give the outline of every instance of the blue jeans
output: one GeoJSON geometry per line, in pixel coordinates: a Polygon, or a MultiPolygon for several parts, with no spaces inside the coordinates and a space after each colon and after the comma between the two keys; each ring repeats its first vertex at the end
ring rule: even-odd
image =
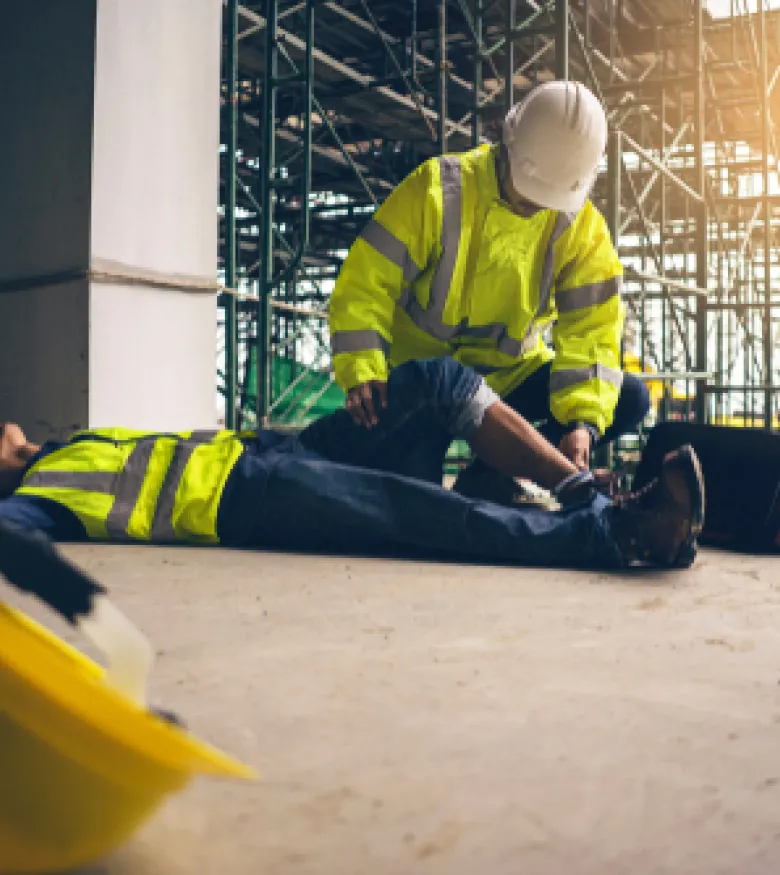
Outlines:
{"type": "Polygon", "coordinates": [[[379,425],[371,430],[355,425],[344,410],[315,422],[297,438],[285,439],[269,450],[266,442],[250,448],[234,473],[240,478],[227,494],[219,515],[222,541],[238,546],[404,556],[418,556],[525,565],[597,568],[621,567],[625,564],[610,532],[608,500],[599,496],[586,505],[554,513],[531,507],[510,508],[466,498],[441,487],[441,452],[453,437],[469,437],[490,402],[480,376],[450,358],[407,363],[394,370],[388,381],[388,409],[381,413],[379,425]]]}
{"type": "Polygon", "coordinates": [[[497,399],[477,373],[450,358],[438,358],[421,361],[410,361],[393,370],[388,381],[388,410],[378,410],[379,423],[370,430],[355,426],[346,410],[340,410],[313,423],[300,436],[301,442],[321,456],[336,462],[395,473],[441,485],[444,457],[453,438],[468,438],[487,406],[497,399]],[[479,390],[480,395],[472,412],[471,406],[479,390]]]}

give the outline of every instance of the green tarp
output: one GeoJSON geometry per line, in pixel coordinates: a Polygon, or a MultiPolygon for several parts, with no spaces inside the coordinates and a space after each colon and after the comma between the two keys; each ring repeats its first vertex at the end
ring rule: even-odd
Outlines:
{"type": "MultiPolygon", "coordinates": [[[[272,423],[288,425],[304,425],[311,421],[336,410],[344,405],[344,393],[332,382],[330,373],[319,371],[308,371],[299,363],[296,368],[291,360],[283,358],[276,358],[273,363],[272,388],[272,397],[275,403],[271,412],[272,423]],[[287,390],[293,381],[297,381],[294,388],[287,390]]],[[[256,348],[252,346],[246,402],[246,409],[253,411],[255,404],[257,379],[255,363],[256,359],[256,348]]]]}

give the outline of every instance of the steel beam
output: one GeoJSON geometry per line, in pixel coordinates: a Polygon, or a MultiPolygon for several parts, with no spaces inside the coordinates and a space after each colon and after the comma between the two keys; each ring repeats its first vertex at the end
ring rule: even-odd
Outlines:
{"type": "Polygon", "coordinates": [[[484,49],[483,40],[484,23],[483,16],[484,0],[476,0],[476,5],[474,23],[474,65],[472,135],[472,146],[475,147],[479,145],[482,135],[482,123],[480,111],[480,97],[483,87],[483,53],[484,49]]]}
{"type": "Polygon", "coordinates": [[[273,188],[275,173],[276,103],[276,88],[275,81],[278,75],[278,0],[267,0],[266,13],[265,68],[263,82],[263,107],[262,158],[260,168],[259,200],[262,207],[259,244],[260,254],[259,299],[257,307],[256,405],[255,410],[258,427],[265,424],[271,407],[271,299],[274,271],[274,218],[273,213],[274,205],[273,188]]]}
{"type": "Polygon", "coordinates": [[[619,247],[620,228],[621,184],[621,175],[623,159],[622,154],[622,141],[625,135],[621,131],[614,129],[609,132],[607,156],[607,204],[606,219],[616,251],[619,247]]]}
{"type": "MultiPolygon", "coordinates": [[[[228,25],[225,57],[228,124],[225,189],[225,283],[228,288],[237,288],[236,205],[238,128],[238,0],[228,0],[226,12],[228,25]]],[[[238,359],[237,303],[234,296],[228,296],[225,306],[225,424],[228,429],[237,429],[237,381],[238,359]]]]}
{"type": "Polygon", "coordinates": [[[683,281],[663,275],[655,274],[638,270],[632,267],[625,267],[625,275],[631,277],[647,282],[655,282],[665,287],[679,291],[686,295],[693,295],[707,298],[712,292],[703,287],[689,285],[683,281]]]}
{"type": "Polygon", "coordinates": [[[711,379],[713,375],[707,372],[693,371],[683,371],[679,372],[671,371],[662,371],[660,372],[645,372],[633,373],[632,376],[645,382],[655,382],[693,381],[705,381],[711,379]]]}
{"type": "Polygon", "coordinates": [[[667,165],[641,146],[631,137],[623,131],[623,138],[626,145],[648,163],[652,165],[662,173],[679,188],[683,191],[693,200],[698,203],[704,202],[704,196],[686,183],[666,166],[667,165]]]}
{"type": "MultiPolygon", "coordinates": [[[[706,47],[703,28],[704,16],[704,0],[694,0],[694,68],[696,76],[694,95],[694,157],[696,168],[696,188],[700,198],[698,205],[694,208],[696,219],[696,285],[705,290],[708,285],[708,218],[706,196],[706,171],[704,163],[704,144],[706,132],[704,67],[706,47]]],[[[706,371],[708,366],[708,328],[707,295],[698,295],[696,303],[696,368],[700,371],[706,371]]],[[[697,422],[704,423],[707,417],[706,381],[699,381],[696,386],[695,413],[697,422]]]]}
{"type": "Polygon", "coordinates": [[[436,93],[437,115],[437,126],[436,133],[438,154],[445,154],[447,147],[447,22],[446,8],[447,0],[439,0],[437,12],[438,16],[437,43],[437,89],[436,93]]]}
{"type": "MultiPolygon", "coordinates": [[[[313,58],[348,79],[362,85],[367,88],[373,84],[373,77],[365,75],[321,50],[315,47],[313,51],[313,58]]],[[[386,86],[377,86],[374,91],[399,105],[416,112],[421,111],[411,97],[401,94],[386,86]]],[[[277,26],[277,37],[281,37],[286,45],[292,46],[296,51],[306,52],[306,42],[291,32],[277,26]]],[[[246,7],[240,5],[241,14],[258,24],[266,25],[266,17],[261,15],[246,7]]],[[[451,133],[455,132],[469,138],[471,134],[470,128],[452,121],[449,126],[451,133]]],[[[438,122],[438,117],[436,111],[426,107],[422,107],[422,115],[431,121],[438,122]]]]}
{"type": "Polygon", "coordinates": [[[555,7],[555,78],[561,80],[568,80],[569,76],[569,0],[556,0],[555,7]]]}
{"type": "Polygon", "coordinates": [[[764,375],[765,392],[764,401],[764,424],[766,429],[771,429],[773,424],[773,409],[774,399],[772,390],[773,378],[773,341],[771,299],[771,253],[772,249],[769,189],[770,179],[769,162],[771,122],[769,99],[770,85],[768,78],[768,58],[770,37],[767,26],[764,0],[758,0],[758,15],[760,54],[759,77],[762,142],[762,198],[763,220],[763,289],[765,306],[763,323],[764,375]]]}
{"type": "MultiPolygon", "coordinates": [[[[340,3],[334,2],[325,2],[324,6],[367,32],[373,32],[389,43],[397,42],[397,38],[378,28],[356,15],[340,3]]],[[[436,65],[435,61],[419,53],[417,45],[417,36],[415,32],[412,36],[412,49],[416,62],[430,69],[435,69],[436,65]]],[[[465,79],[451,73],[450,79],[465,90],[471,90],[472,84],[465,79]]]]}
{"type": "MultiPolygon", "coordinates": [[[[517,0],[507,0],[506,7],[505,30],[506,35],[505,64],[504,76],[505,76],[504,97],[505,103],[504,108],[507,113],[514,104],[515,47],[515,43],[511,36],[516,24],[516,6],[517,0]]],[[[549,46],[549,41],[545,42],[549,46]]]]}
{"type": "MultiPolygon", "coordinates": [[[[687,122],[681,126],[668,148],[660,150],[662,155],[661,162],[667,166],[672,150],[676,148],[685,134],[690,129],[690,124],[687,122]]],[[[656,168],[650,178],[637,198],[639,206],[643,206],[652,188],[660,176],[662,171],[656,168]]],[[[630,211],[628,216],[621,226],[620,231],[620,235],[624,234],[637,211],[630,211]]]]}

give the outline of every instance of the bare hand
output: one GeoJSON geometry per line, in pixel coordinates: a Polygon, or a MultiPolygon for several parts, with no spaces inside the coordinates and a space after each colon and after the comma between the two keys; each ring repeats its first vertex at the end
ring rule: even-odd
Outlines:
{"type": "Polygon", "coordinates": [[[378,423],[378,414],[374,404],[374,391],[377,393],[381,409],[387,409],[387,382],[375,380],[363,383],[349,390],[346,400],[346,408],[355,423],[370,429],[378,423]]]}
{"type": "Polygon", "coordinates": [[[567,457],[572,463],[582,470],[587,470],[590,465],[591,435],[587,429],[579,428],[563,436],[558,447],[561,453],[567,457]]]}

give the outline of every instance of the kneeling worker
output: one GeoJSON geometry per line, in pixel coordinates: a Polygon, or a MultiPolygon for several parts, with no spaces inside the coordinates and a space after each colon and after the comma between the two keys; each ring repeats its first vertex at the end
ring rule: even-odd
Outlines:
{"type": "MultiPolygon", "coordinates": [[[[331,341],[336,380],[347,395],[347,408],[357,421],[370,428],[380,415],[389,371],[406,360],[451,356],[486,376],[487,382],[509,405],[530,421],[579,468],[588,468],[592,446],[634,431],[650,408],[646,385],[618,367],[624,314],[620,296],[622,269],[604,219],[588,198],[606,145],[607,125],[604,108],[582,84],[556,81],[537,86],[506,115],[501,143],[426,160],[390,194],[355,241],[340,271],[330,303],[331,341]],[[550,328],[553,350],[542,339],[550,328]]],[[[476,472],[485,470],[478,462],[468,478],[473,487],[476,472]]]]}
{"type": "Polygon", "coordinates": [[[295,438],[268,431],[241,435],[232,432],[152,434],[120,428],[78,432],[65,442],[34,446],[17,425],[4,424],[0,437],[0,518],[44,532],[56,540],[109,540],[382,553],[390,555],[429,554],[465,559],[565,567],[622,567],[638,561],[664,567],[689,565],[695,556],[695,540],[703,523],[704,497],[699,463],[690,447],[667,456],[657,479],[636,496],[628,495],[613,502],[595,491],[591,473],[579,469],[495,394],[477,373],[450,358],[408,362],[393,371],[388,382],[388,408],[375,429],[363,429],[343,409],[314,423],[295,438]],[[478,458],[503,475],[529,478],[552,491],[563,509],[553,512],[529,506],[508,507],[454,493],[437,485],[438,447],[443,439],[467,439],[478,458]]]}

